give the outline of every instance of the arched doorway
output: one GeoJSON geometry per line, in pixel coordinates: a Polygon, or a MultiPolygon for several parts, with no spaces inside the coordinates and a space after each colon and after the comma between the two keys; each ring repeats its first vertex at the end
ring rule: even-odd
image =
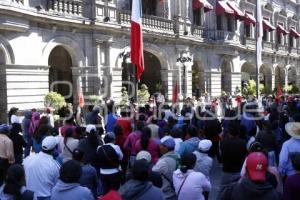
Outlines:
{"type": "Polygon", "coordinates": [[[192,92],[193,96],[199,97],[203,94],[205,93],[205,72],[203,67],[201,63],[195,61],[192,67],[192,92]]]}
{"type": "Polygon", "coordinates": [[[221,89],[222,93],[223,91],[227,93],[227,94],[231,94],[232,90],[231,83],[231,66],[230,62],[226,61],[223,61],[222,65],[221,66],[221,89]]]}
{"type": "Polygon", "coordinates": [[[264,93],[271,94],[272,92],[272,71],[271,67],[269,67],[266,65],[262,65],[259,70],[259,77],[260,85],[261,83],[264,87],[264,93]]]}
{"type": "Polygon", "coordinates": [[[161,64],[158,58],[150,52],[144,51],[144,64],[145,69],[141,77],[140,85],[143,84],[147,85],[150,95],[154,94],[156,92],[160,89],[164,89],[161,79],[161,64]]]}
{"type": "Polygon", "coordinates": [[[246,83],[248,83],[249,80],[256,80],[256,70],[254,65],[249,63],[245,63],[245,65],[244,63],[241,69],[241,88],[243,89],[246,83]]]}
{"type": "MultiPolygon", "coordinates": [[[[73,89],[69,87],[73,85],[72,74],[72,60],[70,55],[67,51],[63,46],[56,46],[51,52],[49,56],[48,63],[50,67],[49,74],[49,83],[50,91],[52,88],[52,91],[56,92],[64,96],[69,96],[73,89]]],[[[69,103],[73,103],[73,96],[70,97],[65,100],[69,103]]]]}
{"type": "Polygon", "coordinates": [[[296,85],[297,73],[296,68],[293,66],[291,66],[288,70],[288,85],[296,85]]]}
{"type": "Polygon", "coordinates": [[[275,87],[281,86],[280,87],[282,88],[285,84],[285,71],[284,67],[278,66],[275,69],[275,87]]]}

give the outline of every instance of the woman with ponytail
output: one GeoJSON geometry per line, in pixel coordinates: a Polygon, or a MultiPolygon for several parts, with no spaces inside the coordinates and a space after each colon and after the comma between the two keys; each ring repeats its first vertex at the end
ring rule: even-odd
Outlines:
{"type": "Polygon", "coordinates": [[[181,160],[181,165],[180,169],[177,169],[173,174],[173,182],[176,194],[177,194],[178,198],[178,200],[202,200],[206,199],[203,193],[208,192],[210,191],[211,187],[210,181],[207,179],[205,175],[200,172],[196,172],[193,170],[195,166],[196,162],[196,156],[192,153],[188,154],[184,154],[181,160]]]}
{"type": "Polygon", "coordinates": [[[151,129],[148,127],[144,127],[142,130],[142,132],[141,139],[138,140],[135,145],[133,151],[136,156],[141,150],[147,151],[151,154],[152,160],[152,164],[154,164],[158,161],[159,157],[159,145],[155,139],[151,138],[151,129]]]}
{"type": "Polygon", "coordinates": [[[0,189],[0,199],[3,200],[36,200],[36,197],[33,192],[26,189],[25,184],[25,173],[23,168],[22,165],[17,164],[13,164],[15,165],[10,166],[7,172],[6,176],[5,183],[0,189]]]}

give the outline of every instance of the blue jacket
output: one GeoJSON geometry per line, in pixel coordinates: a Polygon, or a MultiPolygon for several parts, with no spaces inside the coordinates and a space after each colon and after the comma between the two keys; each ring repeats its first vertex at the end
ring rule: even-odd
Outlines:
{"type": "Polygon", "coordinates": [[[98,182],[97,173],[96,169],[89,164],[87,164],[82,166],[82,174],[79,181],[81,186],[86,187],[90,189],[94,196],[95,197],[97,197],[97,188],[98,182]]]}
{"type": "Polygon", "coordinates": [[[59,180],[52,190],[51,196],[51,200],[94,200],[94,198],[91,192],[88,188],[80,186],[79,183],[64,183],[63,181],[59,180]]]}

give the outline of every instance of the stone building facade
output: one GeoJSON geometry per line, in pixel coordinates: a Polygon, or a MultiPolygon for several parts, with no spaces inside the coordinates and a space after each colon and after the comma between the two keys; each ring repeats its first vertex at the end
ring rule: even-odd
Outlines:
{"type": "MultiPolygon", "coordinates": [[[[102,95],[118,100],[121,96],[121,89],[132,77],[132,67],[128,58],[130,51],[130,14],[131,0],[0,0],[0,90],[1,94],[0,113],[4,113],[13,106],[23,109],[43,107],[43,96],[51,90],[60,92],[71,102],[78,104],[78,92],[81,87],[85,96],[102,95]]],[[[143,25],[145,69],[141,82],[146,84],[152,94],[160,84],[168,100],[172,100],[172,91],[175,84],[179,85],[180,98],[201,94],[207,92],[212,96],[219,96],[221,92],[234,93],[237,87],[241,88],[243,82],[255,77],[255,0],[221,0],[143,0],[143,25]]],[[[263,65],[259,67],[261,83],[271,89],[278,85],[296,84],[299,88],[299,31],[300,27],[299,20],[300,0],[262,0],[262,10],[264,21],[263,65]]]]}

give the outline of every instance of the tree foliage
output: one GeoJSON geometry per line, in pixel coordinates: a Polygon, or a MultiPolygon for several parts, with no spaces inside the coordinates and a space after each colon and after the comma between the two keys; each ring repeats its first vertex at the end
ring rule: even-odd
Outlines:
{"type": "Polygon", "coordinates": [[[138,91],[138,104],[142,106],[146,104],[149,100],[150,96],[148,89],[148,87],[144,84],[142,84],[140,89],[138,91]]]}
{"type": "Polygon", "coordinates": [[[44,105],[47,107],[52,107],[56,110],[58,110],[65,106],[66,106],[66,102],[64,97],[60,94],[56,92],[51,92],[47,94],[44,98],[44,105]]]}

